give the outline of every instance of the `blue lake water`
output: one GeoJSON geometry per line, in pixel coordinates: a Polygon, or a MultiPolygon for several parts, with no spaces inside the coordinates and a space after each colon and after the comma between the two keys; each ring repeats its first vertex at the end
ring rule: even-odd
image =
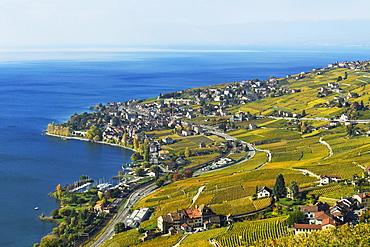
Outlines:
{"type": "Polygon", "coordinates": [[[194,52],[190,51],[154,52],[48,52],[0,53],[0,202],[0,246],[31,246],[52,230],[54,224],[37,221],[37,216],[42,213],[48,214],[59,205],[55,200],[46,196],[59,184],[66,184],[77,180],[81,175],[86,174],[96,180],[104,178],[108,179],[117,174],[122,164],[130,161],[131,151],[119,148],[77,141],[67,141],[41,135],[47,124],[51,122],[62,123],[75,113],[82,113],[98,103],[153,97],[161,93],[214,84],[254,78],[266,79],[270,76],[282,77],[288,74],[293,74],[324,66],[335,61],[362,60],[370,60],[370,50],[366,48],[325,48],[302,48],[283,50],[260,48],[253,52],[194,52]],[[38,205],[39,210],[33,210],[38,205]]]}

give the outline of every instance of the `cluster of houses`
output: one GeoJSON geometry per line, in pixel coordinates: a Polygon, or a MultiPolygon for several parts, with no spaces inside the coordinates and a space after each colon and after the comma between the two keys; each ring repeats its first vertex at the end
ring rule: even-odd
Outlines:
{"type": "Polygon", "coordinates": [[[337,60],[336,62],[328,65],[327,68],[347,68],[355,70],[364,70],[368,68],[369,66],[368,62],[366,61],[348,61],[340,62],[340,64],[337,60]]]}
{"type": "Polygon", "coordinates": [[[157,226],[163,234],[169,233],[173,234],[178,233],[192,232],[198,229],[207,229],[211,227],[220,227],[222,223],[227,218],[224,216],[215,214],[210,208],[204,205],[200,205],[193,209],[187,209],[179,210],[175,212],[160,216],[157,220],[157,226]]]}
{"type": "Polygon", "coordinates": [[[346,197],[339,200],[332,206],[330,206],[326,203],[319,202],[314,205],[310,206],[302,206],[298,209],[303,213],[304,217],[305,223],[298,224],[294,224],[295,234],[310,232],[316,230],[328,229],[340,225],[347,223],[355,224],[358,222],[356,217],[355,210],[361,209],[361,204],[356,198],[352,197],[346,197]]]}

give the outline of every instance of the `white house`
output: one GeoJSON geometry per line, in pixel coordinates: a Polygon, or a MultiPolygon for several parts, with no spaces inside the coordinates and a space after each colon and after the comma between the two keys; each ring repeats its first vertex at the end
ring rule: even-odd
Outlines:
{"type": "Polygon", "coordinates": [[[339,175],[321,175],[320,178],[320,183],[324,185],[327,184],[334,182],[339,182],[341,180],[341,176],[339,175]]]}
{"type": "Polygon", "coordinates": [[[258,189],[257,196],[258,198],[269,197],[272,195],[272,190],[267,187],[268,186],[263,186],[259,191],[258,189]]]}
{"type": "Polygon", "coordinates": [[[315,213],[319,212],[318,206],[314,205],[310,205],[312,206],[302,206],[299,208],[301,212],[303,212],[304,217],[306,221],[309,221],[314,219],[315,213]]]}

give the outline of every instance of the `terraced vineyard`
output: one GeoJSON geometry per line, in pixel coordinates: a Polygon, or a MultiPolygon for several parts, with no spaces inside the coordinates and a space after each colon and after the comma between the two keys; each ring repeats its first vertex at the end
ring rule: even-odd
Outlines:
{"type": "Polygon", "coordinates": [[[277,217],[279,218],[274,218],[256,221],[251,221],[235,223],[229,227],[227,231],[221,234],[214,238],[214,239],[220,246],[225,247],[249,246],[254,244],[257,241],[268,239],[276,239],[285,236],[289,235],[288,229],[285,223],[286,217],[277,217]]]}
{"type": "MultiPolygon", "coordinates": [[[[220,170],[210,172],[191,178],[169,184],[145,198],[136,207],[154,207],[155,211],[150,220],[142,225],[154,224],[158,216],[181,209],[189,207],[195,194],[201,186],[206,186],[193,205],[207,204],[218,214],[239,214],[265,207],[269,203],[268,199],[252,201],[248,199],[256,192],[256,187],[266,186],[273,188],[277,174],[283,174],[287,185],[294,180],[300,185],[315,185],[319,180],[315,177],[303,174],[295,168],[308,170],[318,175],[339,175],[344,179],[352,178],[354,174],[361,176],[364,170],[357,165],[365,167],[370,166],[370,138],[364,135],[370,127],[362,123],[355,126],[361,129],[359,136],[348,136],[345,124],[328,129],[322,127],[330,124],[329,120],[322,120],[318,121],[297,119],[311,126],[313,130],[303,134],[297,129],[297,125],[288,124],[289,119],[262,118],[232,123],[237,127],[225,133],[231,136],[249,143],[254,143],[257,150],[254,157],[250,159],[220,170]],[[248,124],[257,124],[260,128],[250,130],[248,124]],[[320,138],[328,143],[329,147],[319,142],[320,138]],[[271,155],[271,161],[266,164],[269,151],[271,155]],[[330,148],[334,154],[329,156],[330,148]]],[[[343,95],[347,95],[350,91],[359,93],[359,98],[348,99],[349,103],[363,101],[365,105],[370,105],[370,100],[368,96],[370,90],[369,86],[359,88],[357,79],[363,76],[351,70],[338,68],[325,70],[323,75],[318,76],[313,72],[306,73],[304,78],[300,80],[290,79],[280,79],[288,88],[295,89],[300,88],[300,92],[279,97],[268,97],[261,100],[240,105],[228,109],[230,114],[235,114],[240,111],[249,112],[258,116],[275,114],[279,110],[295,113],[301,113],[304,109],[307,118],[336,118],[344,112],[345,108],[332,106],[328,107],[324,105],[340,94],[332,93],[325,97],[317,97],[318,90],[330,82],[334,82],[338,76],[343,76],[344,72],[348,72],[349,77],[341,86],[343,95]]],[[[248,246],[261,239],[274,238],[289,234],[284,222],[286,217],[250,222],[237,223],[228,229],[219,230],[212,237],[210,232],[197,239],[197,234],[188,237],[183,241],[184,246],[209,246],[208,238],[213,238],[222,246],[248,246]]],[[[173,135],[177,142],[164,147],[174,154],[187,148],[197,149],[200,142],[210,143],[224,141],[218,137],[214,136],[202,137],[198,136],[184,137],[173,135]]],[[[332,184],[328,186],[318,187],[310,192],[328,200],[335,199],[341,196],[350,195],[354,191],[350,188],[344,188],[338,184],[332,184]]],[[[192,122],[199,122],[217,127],[222,122],[229,121],[229,117],[207,117],[207,122],[201,122],[206,118],[191,119],[192,122]]],[[[202,163],[218,155],[193,156],[189,158],[192,162],[189,167],[202,163]]],[[[159,138],[172,133],[166,132],[153,133],[159,138]]],[[[241,158],[244,153],[230,155],[235,159],[241,158]]],[[[370,110],[361,112],[362,117],[370,115],[370,110]]],[[[219,102],[213,102],[215,106],[219,102]]]]}
{"type": "Polygon", "coordinates": [[[333,184],[323,187],[318,187],[310,192],[309,194],[322,195],[333,191],[341,188],[341,185],[337,184],[333,184]]]}
{"type": "Polygon", "coordinates": [[[336,189],[333,190],[322,194],[323,197],[332,198],[338,200],[342,197],[346,197],[351,196],[359,191],[354,187],[352,186],[341,186],[340,188],[336,189]]]}
{"type": "Polygon", "coordinates": [[[104,247],[113,247],[126,246],[130,246],[138,243],[139,241],[139,235],[138,230],[134,229],[131,230],[122,232],[122,233],[115,235],[115,237],[114,238],[107,241],[104,245],[104,247]]]}
{"type": "Polygon", "coordinates": [[[266,198],[260,199],[253,201],[249,198],[242,198],[230,201],[211,205],[211,208],[215,213],[223,215],[234,214],[241,214],[258,210],[266,207],[271,204],[270,203],[270,198],[266,198]]]}
{"type": "Polygon", "coordinates": [[[220,234],[221,234],[226,231],[226,228],[219,228],[215,229],[209,230],[206,231],[193,234],[191,234],[182,241],[180,246],[183,247],[215,247],[209,241],[209,239],[217,236],[220,234]]]}

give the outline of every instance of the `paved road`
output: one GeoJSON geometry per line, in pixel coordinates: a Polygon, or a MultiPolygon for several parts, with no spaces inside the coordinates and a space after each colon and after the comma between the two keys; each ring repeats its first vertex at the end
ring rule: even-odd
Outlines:
{"type": "MultiPolygon", "coordinates": [[[[114,236],[114,227],[116,223],[120,222],[124,222],[128,215],[129,215],[129,211],[130,207],[136,203],[141,199],[154,191],[158,188],[155,184],[150,184],[152,185],[145,186],[141,188],[137,189],[129,195],[128,199],[124,208],[122,211],[118,212],[114,219],[100,236],[94,243],[89,246],[94,247],[98,247],[105,243],[106,241],[114,236]]],[[[123,199],[118,199],[121,200],[123,199]]]]}

